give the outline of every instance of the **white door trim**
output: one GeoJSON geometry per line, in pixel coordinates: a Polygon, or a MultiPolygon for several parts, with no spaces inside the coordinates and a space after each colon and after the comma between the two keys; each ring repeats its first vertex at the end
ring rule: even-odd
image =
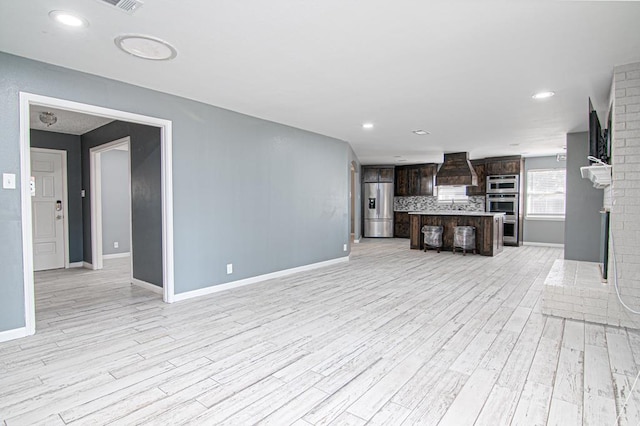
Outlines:
{"type": "MultiPolygon", "coordinates": [[[[101,184],[102,180],[101,173],[101,154],[121,146],[127,146],[130,154],[130,137],[128,136],[90,149],[90,194],[91,216],[92,267],[92,269],[98,270],[103,268],[102,229],[102,205],[101,184]]],[[[131,201],[131,182],[130,177],[131,171],[129,154],[128,166],[129,180],[129,198],[131,201]]],[[[129,231],[130,249],[132,252],[131,237],[131,216],[130,214],[129,231]]],[[[130,273],[133,274],[131,264],[130,273]]]]}
{"type": "Polygon", "coordinates": [[[64,256],[64,266],[66,269],[70,268],[69,241],[69,229],[68,216],[69,212],[68,193],[68,186],[67,175],[68,171],[67,166],[67,151],[63,150],[43,148],[31,147],[30,150],[32,151],[46,153],[53,153],[60,154],[62,158],[62,185],[63,189],[62,200],[64,208],[63,221],[63,234],[64,256]]]}
{"type": "Polygon", "coordinates": [[[31,335],[35,333],[35,314],[32,239],[32,232],[31,228],[32,218],[30,191],[30,134],[29,113],[30,105],[37,105],[63,109],[141,124],[159,127],[161,131],[161,170],[162,204],[163,300],[167,303],[174,303],[174,267],[173,234],[172,145],[172,122],[168,120],[75,102],[20,91],[20,139],[21,213],[23,257],[23,279],[24,289],[25,323],[27,334],[31,335]]]}

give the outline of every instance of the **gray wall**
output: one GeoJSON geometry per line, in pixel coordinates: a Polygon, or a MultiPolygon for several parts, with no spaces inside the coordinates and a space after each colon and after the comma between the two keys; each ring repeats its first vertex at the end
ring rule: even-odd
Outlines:
{"type": "Polygon", "coordinates": [[[603,190],[594,188],[590,181],[581,177],[580,167],[590,165],[587,159],[588,151],[588,136],[587,132],[567,134],[567,194],[565,232],[565,259],[584,261],[598,262],[600,257],[600,236],[601,218],[600,211],[603,205],[603,190]]]}
{"type": "MultiPolygon", "coordinates": [[[[559,244],[564,244],[565,221],[554,220],[524,219],[524,237],[523,242],[528,243],[559,244]]],[[[526,213],[527,179],[527,171],[534,169],[551,169],[566,168],[566,161],[557,161],[556,156],[547,156],[543,157],[529,157],[525,159],[524,188],[524,202],[526,213]]]]}
{"type": "MultiPolygon", "coordinates": [[[[131,205],[133,277],[142,281],[159,286],[163,284],[162,263],[162,228],[160,128],[119,121],[115,121],[82,135],[83,181],[89,183],[89,152],[91,148],[129,136],[130,140],[131,176],[131,205]]],[[[84,227],[84,257],[86,262],[91,262],[91,225],[90,188],[86,183],[87,195],[83,203],[84,227]]]]}
{"type": "Polygon", "coordinates": [[[116,149],[100,153],[101,161],[101,185],[102,207],[102,245],[103,255],[126,253],[130,252],[130,209],[129,170],[129,152],[116,149]],[[114,242],[118,243],[118,248],[114,248],[114,242]]]}
{"type": "Polygon", "coordinates": [[[70,263],[79,262],[83,261],[83,252],[82,203],[81,192],[82,188],[81,161],[81,141],[80,136],[35,130],[31,130],[30,135],[30,142],[32,147],[44,148],[62,150],[67,151],[67,170],[68,202],[67,211],[69,227],[69,259],[70,263]]]}
{"type": "MultiPolygon", "coordinates": [[[[0,53],[0,131],[3,137],[0,147],[0,172],[19,174],[19,91],[27,92],[173,120],[173,155],[175,291],[179,293],[344,256],[342,246],[349,240],[349,174],[352,151],[346,142],[233,112],[190,100],[39,62],[0,53]],[[226,263],[234,263],[234,274],[226,275],[226,263]]],[[[0,277],[0,331],[24,326],[20,190],[0,190],[0,238],[4,243],[0,249],[0,277]]],[[[148,163],[153,163],[153,152],[149,152],[148,163]]]]}

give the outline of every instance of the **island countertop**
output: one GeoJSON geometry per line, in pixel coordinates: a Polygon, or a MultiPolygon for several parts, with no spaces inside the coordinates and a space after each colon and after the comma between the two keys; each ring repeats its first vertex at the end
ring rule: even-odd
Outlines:
{"type": "Polygon", "coordinates": [[[455,226],[471,226],[475,227],[476,251],[479,255],[494,256],[503,251],[503,241],[504,213],[497,213],[474,211],[415,211],[409,213],[410,249],[424,249],[424,243],[421,231],[422,227],[426,225],[443,227],[442,250],[452,250],[454,243],[453,235],[455,226]]]}
{"type": "Polygon", "coordinates": [[[478,211],[460,211],[453,210],[449,211],[410,211],[409,214],[412,215],[420,215],[443,216],[464,216],[487,217],[494,217],[500,215],[504,216],[506,214],[503,212],[497,213],[478,211]]]}

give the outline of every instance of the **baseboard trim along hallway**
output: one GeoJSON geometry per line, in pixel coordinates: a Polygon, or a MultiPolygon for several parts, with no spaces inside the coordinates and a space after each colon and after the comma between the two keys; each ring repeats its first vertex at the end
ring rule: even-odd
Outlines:
{"type": "Polygon", "coordinates": [[[161,287],[148,282],[143,281],[135,278],[131,278],[131,282],[132,284],[143,288],[158,294],[163,294],[163,288],[161,287]]]}
{"type": "Polygon", "coordinates": [[[20,328],[14,329],[0,332],[0,342],[4,342],[28,336],[27,330],[25,326],[20,328]]]}

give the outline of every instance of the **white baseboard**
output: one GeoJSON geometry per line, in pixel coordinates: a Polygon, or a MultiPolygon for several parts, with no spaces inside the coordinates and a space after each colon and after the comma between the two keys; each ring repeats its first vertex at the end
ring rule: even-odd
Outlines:
{"type": "Polygon", "coordinates": [[[343,257],[316,263],[293,268],[266,274],[213,286],[174,295],[174,300],[175,302],[211,294],[260,282],[284,276],[290,275],[295,273],[307,271],[335,264],[349,261],[349,256],[343,257]]]}
{"type": "Polygon", "coordinates": [[[360,239],[355,239],[354,238],[353,243],[360,243],[360,239]]]}
{"type": "Polygon", "coordinates": [[[529,242],[525,241],[524,240],[523,245],[530,246],[548,247],[559,248],[564,248],[564,244],[553,243],[533,242],[529,242]]]}
{"type": "Polygon", "coordinates": [[[0,342],[4,342],[17,339],[20,338],[26,337],[29,335],[25,326],[21,328],[15,329],[0,332],[0,342]]]}
{"type": "Polygon", "coordinates": [[[163,294],[163,288],[147,282],[138,279],[132,278],[131,279],[131,284],[138,286],[150,291],[155,292],[153,293],[163,294]]]}
{"type": "Polygon", "coordinates": [[[109,254],[103,255],[103,260],[106,260],[120,258],[130,257],[130,252],[125,252],[123,253],[119,253],[109,254]]]}
{"type": "Polygon", "coordinates": [[[73,263],[69,263],[69,268],[83,268],[84,266],[84,262],[71,262],[73,263]]]}
{"type": "Polygon", "coordinates": [[[93,270],[95,269],[91,263],[85,261],[81,263],[83,263],[83,268],[93,270]]]}

